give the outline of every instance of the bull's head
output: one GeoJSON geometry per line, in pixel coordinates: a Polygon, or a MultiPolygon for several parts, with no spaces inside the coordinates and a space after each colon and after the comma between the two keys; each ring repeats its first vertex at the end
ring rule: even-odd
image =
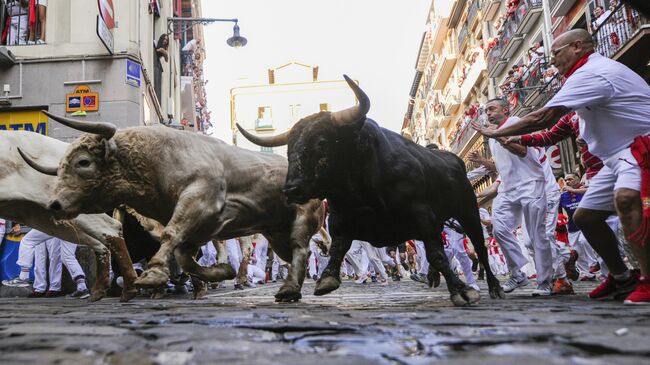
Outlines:
{"type": "Polygon", "coordinates": [[[312,198],[324,199],[333,186],[340,185],[346,169],[344,163],[351,161],[350,156],[346,156],[346,152],[350,152],[347,147],[355,144],[359,129],[363,126],[370,106],[369,98],[353,80],[344,75],[345,79],[359,100],[358,104],[350,108],[336,112],[322,112],[308,116],[300,120],[288,131],[278,135],[269,137],[254,136],[237,124],[239,131],[249,140],[258,145],[268,147],[275,147],[287,144],[289,149],[287,153],[289,165],[284,190],[289,202],[296,203],[303,203],[312,198]]]}
{"type": "Polygon", "coordinates": [[[117,149],[116,145],[112,138],[118,128],[111,123],[78,121],[73,119],[59,116],[43,111],[47,115],[54,120],[69,127],[89,133],[83,135],[70,144],[58,167],[49,167],[41,166],[29,158],[26,154],[19,150],[20,154],[30,166],[43,173],[58,176],[53,198],[50,202],[48,208],[61,218],[71,218],[83,213],[100,213],[112,209],[112,206],[103,206],[108,203],[105,196],[97,196],[107,190],[106,185],[110,182],[112,174],[107,173],[114,169],[111,165],[115,160],[114,156],[117,149]]]}

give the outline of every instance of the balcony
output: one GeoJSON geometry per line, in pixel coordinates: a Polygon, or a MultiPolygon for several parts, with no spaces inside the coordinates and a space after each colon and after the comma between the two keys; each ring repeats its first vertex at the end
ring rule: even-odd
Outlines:
{"type": "Polygon", "coordinates": [[[643,76],[647,71],[647,61],[649,57],[650,41],[650,19],[643,17],[636,11],[625,5],[619,5],[615,11],[593,32],[593,36],[596,43],[596,52],[613,59],[624,64],[643,76]]]}
{"type": "Polygon", "coordinates": [[[431,52],[435,53],[438,52],[443,45],[448,30],[447,25],[447,19],[438,17],[433,19],[431,23],[431,52]]]}
{"type": "Polygon", "coordinates": [[[466,0],[446,0],[449,1],[454,1],[447,24],[448,28],[455,28],[458,23],[460,19],[466,4],[466,0]]]}
{"type": "Polygon", "coordinates": [[[487,67],[483,51],[481,50],[476,58],[475,62],[471,65],[467,73],[464,81],[460,88],[461,103],[466,103],[470,97],[472,89],[482,80],[484,76],[484,72],[487,67]]]}
{"type": "Polygon", "coordinates": [[[452,115],[457,112],[461,104],[460,99],[460,90],[457,86],[453,86],[446,90],[442,101],[444,109],[444,114],[446,118],[451,118],[452,115]]]}
{"type": "Polygon", "coordinates": [[[491,21],[494,17],[499,9],[501,1],[499,0],[483,0],[483,20],[487,21],[491,21]]]}
{"type": "Polygon", "coordinates": [[[488,72],[488,77],[495,77],[501,74],[506,66],[507,65],[507,61],[501,57],[502,52],[500,44],[490,50],[488,54],[487,68],[488,72]]]}
{"type": "Polygon", "coordinates": [[[469,27],[469,29],[474,30],[477,23],[478,23],[478,19],[477,14],[478,16],[478,11],[481,7],[480,0],[474,0],[470,6],[469,10],[468,11],[467,23],[469,27]]]}
{"type": "Polygon", "coordinates": [[[438,90],[442,90],[446,84],[452,71],[457,59],[457,55],[455,52],[453,44],[448,44],[444,51],[443,49],[443,54],[438,58],[437,62],[438,62],[436,71],[433,77],[433,89],[438,90]]]}
{"type": "Polygon", "coordinates": [[[524,36],[517,32],[517,24],[516,19],[508,22],[505,27],[501,41],[502,53],[501,58],[506,60],[510,58],[520,47],[524,40],[524,36]]]}
{"type": "Polygon", "coordinates": [[[549,5],[551,10],[551,17],[559,17],[567,15],[570,10],[576,2],[578,0],[551,0],[549,5]]]}
{"type": "Polygon", "coordinates": [[[542,0],[521,0],[520,4],[516,10],[515,20],[518,24],[517,33],[521,35],[524,35],[530,31],[542,14],[542,0]]]}
{"type": "Polygon", "coordinates": [[[465,43],[467,39],[468,31],[468,23],[465,23],[461,29],[458,34],[458,41],[459,53],[463,53],[465,43]]]}

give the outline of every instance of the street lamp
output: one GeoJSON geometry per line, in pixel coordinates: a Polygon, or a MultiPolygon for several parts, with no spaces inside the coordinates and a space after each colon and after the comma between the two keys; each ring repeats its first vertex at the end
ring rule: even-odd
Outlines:
{"type": "Polygon", "coordinates": [[[240,35],[240,29],[238,25],[238,18],[230,19],[206,18],[176,17],[168,17],[167,19],[168,29],[169,33],[175,33],[174,24],[177,23],[181,24],[186,23],[183,28],[178,30],[179,33],[183,33],[194,25],[199,24],[207,25],[216,22],[234,22],[235,24],[233,28],[233,36],[226,41],[228,45],[235,48],[239,48],[245,46],[247,43],[247,39],[240,35]]]}

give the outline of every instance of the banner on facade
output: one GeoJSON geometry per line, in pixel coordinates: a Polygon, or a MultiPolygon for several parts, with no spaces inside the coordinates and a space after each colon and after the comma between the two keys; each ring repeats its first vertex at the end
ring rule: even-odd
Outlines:
{"type": "Polygon", "coordinates": [[[66,112],[85,111],[98,111],[99,93],[95,92],[91,92],[90,88],[85,85],[80,85],[70,94],[66,94],[66,112]]]}
{"type": "Polygon", "coordinates": [[[47,135],[48,131],[48,117],[40,111],[11,111],[9,112],[0,112],[0,130],[10,130],[17,131],[21,130],[34,132],[47,135]]]}

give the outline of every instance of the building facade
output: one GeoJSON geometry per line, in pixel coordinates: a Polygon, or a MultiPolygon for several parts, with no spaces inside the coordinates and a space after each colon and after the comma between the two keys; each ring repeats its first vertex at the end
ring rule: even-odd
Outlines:
{"type": "Polygon", "coordinates": [[[168,23],[168,17],[201,17],[200,0],[149,1],[105,0],[99,1],[61,0],[49,2],[42,23],[39,18],[33,27],[29,22],[29,1],[0,0],[2,32],[3,36],[0,51],[0,79],[4,92],[0,97],[0,128],[9,129],[34,129],[64,141],[72,139],[79,133],[48,120],[40,111],[44,109],[59,115],[84,115],[89,120],[113,122],[117,127],[178,123],[184,118],[188,120],[186,127],[198,130],[203,129],[204,111],[195,104],[203,94],[202,107],[205,103],[201,72],[182,80],[185,63],[200,66],[205,54],[201,48],[194,49],[191,60],[181,58],[181,49],[194,37],[202,37],[201,24],[185,28],[175,23],[173,29],[168,23]],[[192,84],[190,97],[181,97],[181,92],[188,83],[192,84]],[[168,46],[161,44],[165,34],[168,39],[168,46]],[[203,118],[200,123],[195,123],[197,113],[203,118]],[[17,117],[22,123],[12,123],[17,117]]]}
{"type": "MultiPolygon", "coordinates": [[[[502,98],[508,100],[513,115],[521,116],[544,105],[562,85],[563,79],[551,65],[549,51],[552,40],[565,31],[578,28],[588,29],[596,42],[597,52],[622,62],[644,77],[646,81],[650,80],[650,25],[644,17],[633,9],[614,0],[463,0],[441,1],[433,0],[427,20],[427,30],[423,36],[403,126],[403,135],[422,145],[434,143],[457,154],[466,162],[468,169],[475,167],[467,159],[468,153],[475,150],[486,156],[490,155],[485,142],[470,126],[471,121],[482,118],[482,104],[490,98],[502,98]]],[[[579,169],[579,158],[574,140],[567,140],[547,149],[551,164],[558,175],[579,169]]],[[[474,183],[479,192],[492,182],[486,177],[474,183]]]]}
{"type": "Polygon", "coordinates": [[[322,111],[334,111],[344,109],[354,104],[356,100],[345,80],[319,80],[319,67],[296,62],[291,62],[268,70],[267,84],[249,85],[239,86],[231,90],[231,126],[233,133],[233,144],[247,149],[279,154],[286,157],[286,146],[274,148],[261,147],[253,144],[244,138],[238,138],[238,131],[235,124],[239,124],[248,131],[256,135],[271,135],[286,131],[303,117],[322,111]]]}

